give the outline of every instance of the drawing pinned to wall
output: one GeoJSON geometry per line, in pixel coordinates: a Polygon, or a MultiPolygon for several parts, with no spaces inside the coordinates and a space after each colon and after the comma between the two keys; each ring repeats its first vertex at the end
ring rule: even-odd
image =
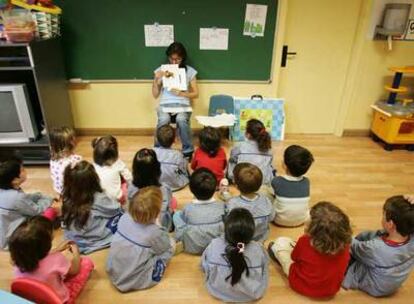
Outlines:
{"type": "Polygon", "coordinates": [[[157,23],[152,24],[154,25],[144,25],[145,39],[145,47],[167,47],[174,42],[174,25],[161,25],[157,23]]]}
{"type": "Polygon", "coordinates": [[[266,20],[267,9],[267,5],[246,4],[246,10],[243,35],[247,36],[256,37],[263,37],[264,35],[266,20]]]}
{"type": "Polygon", "coordinates": [[[229,33],[229,29],[225,28],[218,28],[212,27],[214,28],[200,28],[200,50],[228,50],[229,33]]]}

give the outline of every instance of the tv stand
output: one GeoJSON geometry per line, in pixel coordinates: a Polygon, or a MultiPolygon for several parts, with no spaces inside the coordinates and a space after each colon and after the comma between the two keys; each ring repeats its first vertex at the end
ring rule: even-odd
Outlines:
{"type": "Polygon", "coordinates": [[[66,126],[73,127],[73,121],[67,89],[67,84],[63,60],[60,37],[46,40],[33,41],[29,43],[16,43],[0,42],[0,84],[4,84],[25,83],[37,126],[40,133],[37,139],[28,143],[0,143],[0,150],[3,152],[14,151],[22,156],[25,164],[48,164],[50,159],[48,133],[51,128],[61,126],[66,126]]]}

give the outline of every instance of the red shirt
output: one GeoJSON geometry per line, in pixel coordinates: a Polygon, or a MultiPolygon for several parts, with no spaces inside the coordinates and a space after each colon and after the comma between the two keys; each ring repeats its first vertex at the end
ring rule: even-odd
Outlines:
{"type": "Polygon", "coordinates": [[[322,254],[312,247],[310,235],[302,235],[299,239],[291,255],[291,257],[294,262],[290,267],[289,276],[289,282],[291,287],[297,292],[310,297],[330,297],[335,295],[339,290],[345,274],[350,258],[349,245],[346,246],[344,250],[334,255],[322,254]]]}
{"type": "Polygon", "coordinates": [[[224,171],[227,165],[227,161],[225,152],[223,148],[220,148],[217,153],[214,157],[209,156],[207,153],[200,148],[197,148],[193,156],[191,164],[191,169],[195,170],[199,168],[206,168],[212,171],[216,177],[218,184],[224,176],[224,171]]]}

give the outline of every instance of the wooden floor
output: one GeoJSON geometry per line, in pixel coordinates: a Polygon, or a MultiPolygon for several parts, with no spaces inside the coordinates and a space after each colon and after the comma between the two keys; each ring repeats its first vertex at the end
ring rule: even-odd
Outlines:
{"type": "MultiPolygon", "coordinates": [[[[414,193],[414,153],[401,150],[386,152],[379,145],[364,137],[353,137],[341,138],[325,135],[291,135],[283,142],[274,143],[274,164],[280,173],[284,148],[291,144],[298,144],[306,147],[314,154],[315,162],[309,172],[311,184],[311,204],[324,200],[331,201],[344,209],[351,219],[355,234],[363,230],[380,228],[382,205],[387,197],[398,194],[414,193]]],[[[199,267],[200,258],[183,253],[173,258],[167,269],[162,282],[157,286],[148,290],[121,294],[110,284],[105,271],[107,249],[90,255],[96,265],[96,269],[77,303],[183,303],[188,300],[194,303],[217,303],[207,292],[203,284],[203,277],[199,267]]],[[[414,275],[411,275],[399,291],[390,298],[374,299],[361,292],[341,290],[329,303],[414,303],[414,275]]],[[[286,279],[275,265],[271,264],[268,290],[260,303],[310,303],[315,301],[298,295],[290,289],[286,279]]],[[[22,186],[27,192],[38,190],[53,194],[48,167],[28,167],[28,181],[22,186]]],[[[120,158],[130,165],[134,154],[140,148],[152,146],[153,141],[152,137],[133,137],[119,136],[120,158]]],[[[0,288],[8,290],[12,276],[12,270],[7,252],[0,252],[0,288]]],[[[303,228],[282,228],[271,226],[271,238],[282,236],[299,237],[303,232],[303,228]]],[[[76,151],[90,161],[91,158],[90,137],[82,137],[76,151]]],[[[186,188],[175,194],[181,207],[191,200],[190,189],[186,188]]],[[[60,232],[55,242],[63,238],[60,232]]]]}

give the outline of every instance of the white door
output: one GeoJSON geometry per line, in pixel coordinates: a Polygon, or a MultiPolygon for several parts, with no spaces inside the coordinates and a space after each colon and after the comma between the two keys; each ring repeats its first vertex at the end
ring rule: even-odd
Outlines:
{"type": "Polygon", "coordinates": [[[278,24],[284,28],[280,32],[284,33],[283,44],[288,46],[290,52],[297,52],[296,56],[291,56],[287,61],[287,66],[279,71],[278,96],[286,99],[286,133],[334,133],[335,123],[339,110],[352,50],[361,6],[363,0],[284,0],[280,8],[286,11],[280,13],[285,15],[285,21],[278,24]]]}

